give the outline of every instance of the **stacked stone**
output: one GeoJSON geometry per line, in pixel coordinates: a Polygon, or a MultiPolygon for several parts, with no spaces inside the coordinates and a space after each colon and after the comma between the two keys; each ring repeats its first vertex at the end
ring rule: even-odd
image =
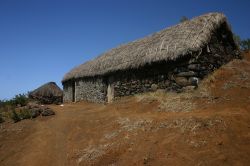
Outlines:
{"type": "Polygon", "coordinates": [[[137,93],[141,93],[145,92],[154,91],[158,89],[164,89],[173,91],[177,91],[183,88],[183,87],[192,86],[194,88],[198,86],[198,82],[201,77],[200,76],[201,73],[204,72],[204,68],[197,64],[192,64],[187,66],[186,67],[186,68],[182,67],[178,67],[173,70],[175,71],[169,72],[166,74],[161,74],[143,79],[137,79],[131,80],[121,79],[121,81],[118,81],[114,82],[114,87],[115,97],[119,97],[137,94],[137,93]]]}
{"type": "Polygon", "coordinates": [[[145,92],[154,91],[158,89],[164,89],[168,91],[173,91],[180,92],[186,89],[194,89],[198,87],[199,80],[203,79],[206,76],[222,65],[233,59],[235,55],[229,55],[225,56],[224,48],[218,43],[217,38],[214,38],[213,44],[205,49],[203,49],[201,55],[195,58],[188,61],[181,65],[180,64],[166,72],[166,74],[162,74],[162,71],[158,71],[158,74],[154,73],[151,77],[147,70],[141,70],[141,74],[136,73],[133,79],[129,80],[128,78],[129,76],[125,74],[122,76],[117,77],[117,81],[114,81],[115,98],[125,96],[132,95],[145,92]]]}
{"type": "Polygon", "coordinates": [[[94,102],[101,103],[105,101],[106,95],[107,86],[106,85],[101,78],[96,78],[98,79],[92,79],[80,80],[80,79],[76,81],[75,90],[75,101],[80,101],[82,100],[94,102]]]}

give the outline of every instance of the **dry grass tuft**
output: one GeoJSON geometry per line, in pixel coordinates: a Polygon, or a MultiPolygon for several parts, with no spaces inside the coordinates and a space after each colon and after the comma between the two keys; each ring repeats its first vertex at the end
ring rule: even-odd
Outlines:
{"type": "Polygon", "coordinates": [[[185,118],[176,119],[172,120],[168,120],[164,121],[159,124],[158,129],[162,128],[173,129],[179,129],[182,133],[185,132],[195,132],[199,130],[203,130],[205,129],[217,127],[221,130],[225,130],[227,127],[226,123],[222,118],[218,117],[211,118],[207,119],[204,119],[192,117],[187,117],[185,118]]]}
{"type": "Polygon", "coordinates": [[[188,112],[194,110],[197,106],[195,101],[200,98],[209,100],[213,100],[214,97],[212,96],[211,91],[212,86],[213,82],[215,82],[216,78],[215,78],[214,74],[212,74],[208,76],[208,77],[201,81],[198,88],[190,91],[185,91],[181,93],[171,92],[163,90],[157,90],[156,92],[152,92],[141,94],[135,95],[138,102],[140,102],[144,104],[149,104],[153,102],[153,101],[157,101],[160,103],[158,107],[157,111],[166,112],[188,112]]]}
{"type": "Polygon", "coordinates": [[[139,129],[144,131],[145,129],[146,131],[147,126],[149,126],[152,122],[152,120],[150,119],[144,119],[134,120],[134,121],[128,118],[118,118],[117,123],[120,125],[122,130],[125,131],[131,131],[139,129]]]}
{"type": "Polygon", "coordinates": [[[136,94],[137,101],[143,103],[149,103],[152,101],[157,101],[160,103],[158,107],[157,111],[170,112],[186,112],[195,109],[195,103],[191,102],[194,97],[194,92],[189,92],[177,93],[173,92],[155,91],[157,92],[153,92],[137,95],[136,94]]]}

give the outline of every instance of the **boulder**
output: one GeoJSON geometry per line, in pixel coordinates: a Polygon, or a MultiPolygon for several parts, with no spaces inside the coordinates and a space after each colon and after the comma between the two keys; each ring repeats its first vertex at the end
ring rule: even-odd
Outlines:
{"type": "Polygon", "coordinates": [[[158,85],[156,84],[152,84],[151,86],[151,90],[154,91],[156,91],[158,89],[158,85]]]}
{"type": "Polygon", "coordinates": [[[191,77],[190,76],[189,81],[192,86],[198,87],[199,79],[200,78],[195,77],[191,77]]]}
{"type": "Polygon", "coordinates": [[[55,115],[55,112],[53,111],[49,108],[45,108],[42,112],[41,115],[44,116],[48,116],[55,115]]]}
{"type": "Polygon", "coordinates": [[[193,71],[189,71],[187,72],[181,72],[176,75],[176,76],[181,77],[188,77],[197,76],[197,73],[193,71]]]}
{"type": "Polygon", "coordinates": [[[201,69],[201,65],[199,64],[190,64],[189,66],[188,64],[188,69],[197,71],[201,69]]]}
{"type": "Polygon", "coordinates": [[[35,118],[41,115],[44,116],[48,116],[53,115],[55,114],[53,110],[48,107],[46,107],[36,104],[27,104],[29,105],[20,108],[21,111],[27,111],[23,113],[29,114],[31,118],[35,118]]]}
{"type": "Polygon", "coordinates": [[[185,77],[176,77],[175,80],[176,83],[181,86],[186,86],[190,85],[190,84],[189,80],[185,77]]]}
{"type": "Polygon", "coordinates": [[[35,118],[39,116],[41,112],[41,109],[31,109],[30,112],[31,118],[35,118]]]}

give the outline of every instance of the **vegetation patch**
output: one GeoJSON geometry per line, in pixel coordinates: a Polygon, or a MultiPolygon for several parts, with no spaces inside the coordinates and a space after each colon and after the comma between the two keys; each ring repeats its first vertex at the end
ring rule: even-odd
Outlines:
{"type": "Polygon", "coordinates": [[[31,119],[32,118],[31,113],[31,111],[27,109],[22,109],[21,111],[20,109],[19,116],[21,119],[31,119]]]}
{"type": "Polygon", "coordinates": [[[0,109],[6,109],[11,107],[12,108],[26,106],[28,104],[29,100],[26,94],[19,94],[17,95],[13,98],[9,100],[0,100],[0,109]]]}
{"type": "Polygon", "coordinates": [[[11,118],[15,123],[21,120],[20,116],[18,114],[15,110],[13,110],[11,116],[11,118]]]}
{"type": "Polygon", "coordinates": [[[187,92],[179,93],[170,92],[160,91],[156,91],[158,92],[154,92],[138,95],[136,96],[138,101],[142,103],[150,103],[153,101],[158,101],[159,103],[159,107],[158,105],[157,111],[164,112],[185,112],[190,111],[196,108],[196,107],[195,103],[191,102],[190,103],[190,99],[195,98],[197,92],[191,92],[185,93],[187,92]]]}
{"type": "Polygon", "coordinates": [[[46,116],[54,115],[55,113],[54,111],[47,107],[40,105],[32,103],[31,102],[28,98],[26,94],[21,94],[17,95],[13,98],[9,100],[0,100],[0,123],[4,122],[4,119],[11,119],[15,123],[25,119],[30,119],[38,117],[39,115],[46,116]]]}

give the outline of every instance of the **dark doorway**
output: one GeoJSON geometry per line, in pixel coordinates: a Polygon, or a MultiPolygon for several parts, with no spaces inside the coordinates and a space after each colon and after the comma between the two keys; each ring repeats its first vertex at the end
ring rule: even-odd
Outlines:
{"type": "Polygon", "coordinates": [[[75,102],[75,81],[72,81],[72,102],[75,102]]]}

